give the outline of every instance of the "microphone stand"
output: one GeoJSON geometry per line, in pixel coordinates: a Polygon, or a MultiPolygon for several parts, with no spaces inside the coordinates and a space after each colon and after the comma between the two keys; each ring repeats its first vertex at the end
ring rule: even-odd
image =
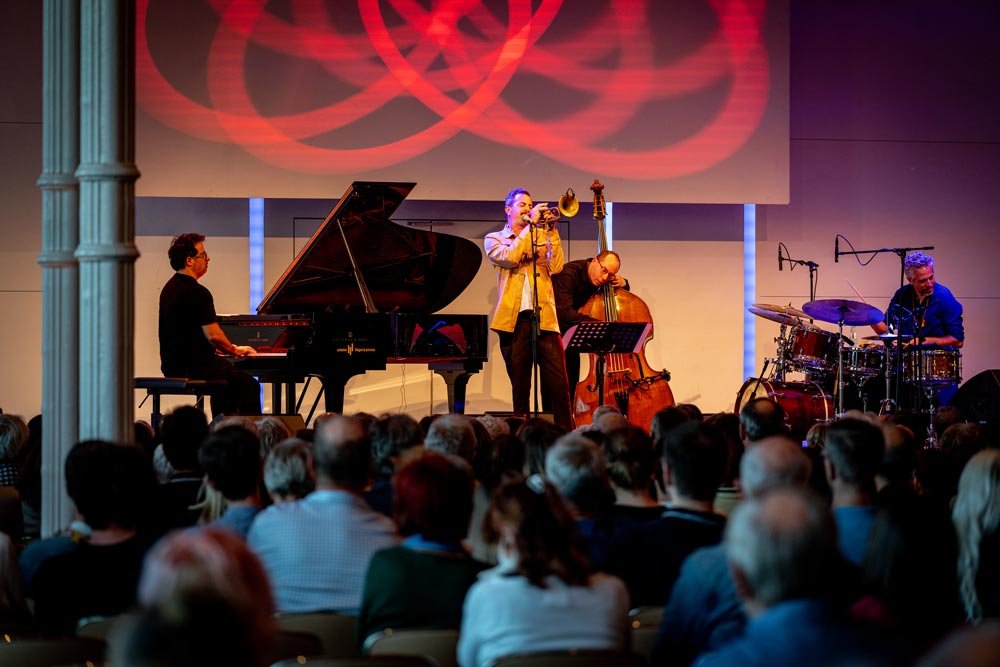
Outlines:
{"type": "Polygon", "coordinates": [[[540,303],[538,291],[538,269],[537,265],[538,229],[529,219],[528,223],[531,228],[532,266],[532,290],[533,298],[531,322],[532,326],[531,342],[532,364],[533,400],[532,418],[537,418],[539,414],[540,396],[540,372],[538,352],[538,346],[540,334],[540,303]]]}
{"type": "Polygon", "coordinates": [[[910,247],[882,248],[874,250],[860,250],[840,251],[839,248],[835,250],[835,262],[841,256],[852,255],[856,256],[870,254],[874,256],[884,253],[894,253],[899,257],[900,263],[900,287],[902,287],[905,281],[905,259],[907,254],[912,251],[934,250],[934,246],[925,246],[923,247],[910,247]]]}
{"type": "Polygon", "coordinates": [[[788,257],[780,257],[780,247],[779,249],[779,260],[792,264],[793,266],[790,270],[794,270],[794,264],[808,267],[809,271],[809,301],[815,300],[817,271],[820,265],[812,261],[795,259],[788,257]]]}

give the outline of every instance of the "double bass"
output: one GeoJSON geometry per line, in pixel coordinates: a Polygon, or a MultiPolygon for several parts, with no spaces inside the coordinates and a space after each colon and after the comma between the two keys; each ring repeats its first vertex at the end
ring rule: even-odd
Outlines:
{"type": "MultiPolygon", "coordinates": [[[[577,426],[590,423],[595,409],[602,404],[616,406],[631,424],[650,431],[653,416],[660,410],[675,403],[669,384],[670,374],[667,370],[655,371],[647,362],[643,351],[635,353],[606,353],[604,361],[605,375],[603,385],[603,395],[599,395],[598,368],[598,354],[590,353],[590,369],[587,377],[577,385],[574,404],[574,415],[577,426]]],[[[611,322],[652,322],[649,308],[641,298],[624,289],[614,287],[611,283],[606,283],[578,311],[596,320],[611,322]]],[[[602,184],[596,178],[590,189],[594,192],[593,215],[597,222],[599,235],[599,253],[608,250],[605,228],[606,207],[602,184]]],[[[647,340],[652,338],[652,328],[647,340]]]]}

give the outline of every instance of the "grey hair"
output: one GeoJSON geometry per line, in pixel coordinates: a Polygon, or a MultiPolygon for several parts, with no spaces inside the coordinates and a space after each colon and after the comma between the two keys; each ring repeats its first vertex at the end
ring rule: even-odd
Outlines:
{"type": "Polygon", "coordinates": [[[984,538],[995,532],[1000,524],[1000,450],[988,449],[975,454],[965,466],[960,477],[957,496],[952,514],[959,543],[958,573],[961,596],[967,619],[975,623],[982,619],[983,611],[976,590],[975,581],[980,565],[979,558],[980,546],[984,538]]]}
{"type": "Polygon", "coordinates": [[[0,413],[0,461],[13,462],[26,442],[29,436],[29,432],[26,424],[19,416],[0,413]]]}
{"type": "Polygon", "coordinates": [[[460,457],[471,463],[475,454],[476,444],[476,437],[475,432],[469,420],[465,416],[457,414],[447,414],[436,418],[429,426],[424,442],[425,449],[442,454],[447,454],[460,457]]]}
{"type": "Polygon", "coordinates": [[[740,481],[743,492],[748,497],[759,496],[769,489],[784,486],[793,486],[805,488],[808,484],[812,468],[811,462],[801,446],[784,436],[772,436],[756,443],[745,452],[740,463],[740,481]]]}
{"type": "Polygon", "coordinates": [[[586,436],[576,432],[571,432],[559,438],[548,451],[545,458],[545,476],[566,501],[583,511],[591,511],[599,509],[606,499],[610,498],[610,484],[603,452],[599,446],[586,436]]]}
{"type": "Polygon", "coordinates": [[[828,585],[829,575],[836,561],[837,549],[836,532],[831,510],[818,499],[804,490],[787,487],[774,490],[759,498],[751,498],[738,505],[731,516],[725,532],[724,548],[729,564],[746,578],[753,601],[767,608],[787,599],[821,596],[828,585]]]}
{"type": "Polygon", "coordinates": [[[260,442],[260,449],[261,457],[265,458],[276,444],[294,435],[283,421],[271,415],[265,415],[256,421],[257,432],[260,442]]]}
{"type": "Polygon", "coordinates": [[[313,490],[315,485],[311,450],[308,443],[295,437],[286,439],[274,446],[265,461],[263,469],[263,480],[269,494],[284,497],[292,496],[298,498],[302,498],[313,490]]]}
{"type": "Polygon", "coordinates": [[[904,263],[904,274],[907,279],[912,278],[914,273],[919,269],[929,266],[933,269],[934,265],[934,258],[921,252],[913,252],[906,256],[904,263]]]}

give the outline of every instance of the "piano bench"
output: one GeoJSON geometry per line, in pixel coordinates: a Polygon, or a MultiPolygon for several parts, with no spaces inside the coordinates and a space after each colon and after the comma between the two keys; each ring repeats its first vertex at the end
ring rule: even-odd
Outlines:
{"type": "Polygon", "coordinates": [[[203,410],[203,403],[205,395],[210,396],[225,390],[227,383],[223,380],[207,380],[172,377],[135,377],[133,383],[133,388],[146,390],[147,394],[146,398],[152,397],[151,425],[155,432],[159,433],[159,424],[161,419],[160,404],[160,398],[164,395],[192,395],[196,397],[196,407],[203,410]]]}

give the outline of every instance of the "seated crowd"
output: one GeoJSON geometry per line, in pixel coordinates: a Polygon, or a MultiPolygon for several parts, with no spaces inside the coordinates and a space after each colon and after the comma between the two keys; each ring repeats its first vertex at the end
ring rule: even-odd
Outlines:
{"type": "Polygon", "coordinates": [[[898,665],[979,664],[1000,638],[1000,447],[943,408],[938,448],[923,449],[907,416],[854,413],[813,427],[803,441],[791,439],[781,405],[755,398],[738,414],[703,415],[695,405],[670,406],[656,415],[648,433],[606,407],[588,424],[568,434],[546,420],[445,415],[419,422],[406,415],[327,414],[294,435],[278,419],[221,418],[210,424],[200,410],[184,406],[165,416],[158,435],[138,425],[135,445],[86,440],[71,448],[64,467],[66,490],[76,509],[77,519],[58,536],[38,536],[40,418],[29,423],[0,413],[0,485],[19,489],[25,521],[0,525],[0,633],[50,637],[72,637],[81,619],[132,613],[110,638],[109,664],[269,664],[279,613],[332,612],[357,618],[356,646],[385,629],[440,628],[458,629],[457,662],[462,667],[483,667],[508,654],[589,649],[628,652],[631,648],[629,609],[656,608],[663,614],[649,660],[652,665],[898,665]]]}

